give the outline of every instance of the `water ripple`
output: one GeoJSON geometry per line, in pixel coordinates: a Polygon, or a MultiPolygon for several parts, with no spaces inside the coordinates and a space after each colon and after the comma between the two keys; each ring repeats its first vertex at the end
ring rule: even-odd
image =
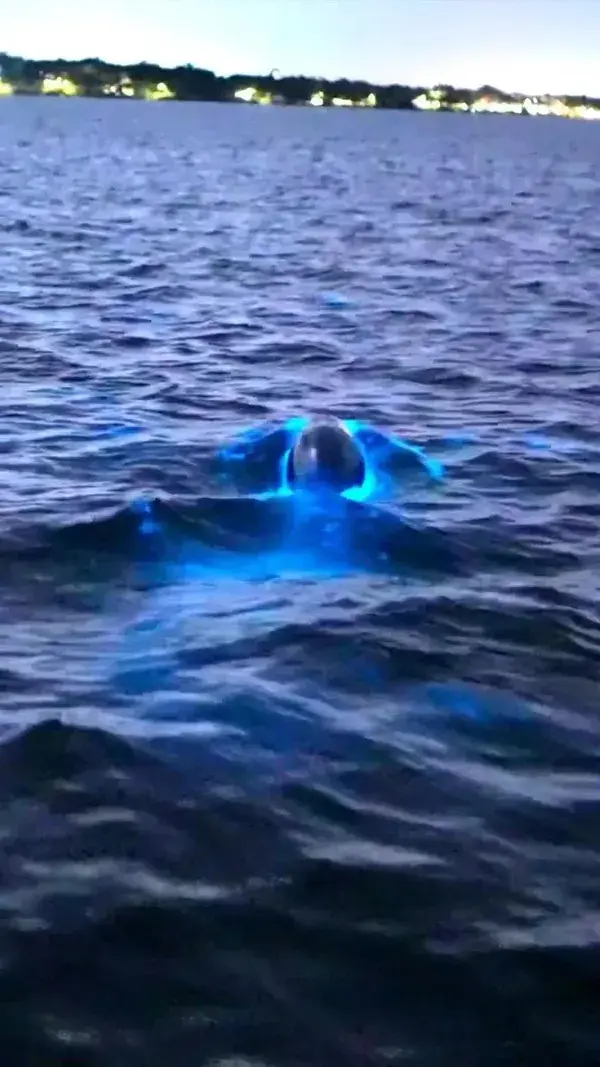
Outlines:
{"type": "Polygon", "coordinates": [[[0,190],[4,260],[0,289],[1,418],[0,777],[0,1034],[7,1063],[38,1065],[389,1065],[596,1067],[600,1057],[596,1003],[599,915],[600,480],[598,279],[600,132],[583,123],[192,105],[156,106],[16,98],[2,102],[0,190]],[[446,465],[447,478],[434,488],[406,484],[396,507],[381,517],[350,511],[343,521],[286,542],[286,510],[227,497],[210,464],[213,449],[240,427],[309,410],[372,421],[420,444],[446,465]],[[141,498],[155,497],[162,549],[141,536],[141,498]]]}

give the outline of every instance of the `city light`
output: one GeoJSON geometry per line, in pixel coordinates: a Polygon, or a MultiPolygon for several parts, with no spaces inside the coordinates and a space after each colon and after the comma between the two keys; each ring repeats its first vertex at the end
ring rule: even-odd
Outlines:
{"type": "Polygon", "coordinates": [[[148,100],[171,100],[175,98],[175,95],[169,87],[163,82],[161,82],[152,87],[147,87],[145,90],[145,98],[148,100]]]}
{"type": "Polygon", "coordinates": [[[239,90],[234,93],[234,98],[243,102],[250,103],[254,101],[257,91],[254,87],[248,87],[243,89],[239,90]]]}
{"type": "Polygon", "coordinates": [[[60,75],[47,75],[42,79],[41,90],[43,94],[53,95],[74,96],[78,94],[78,87],[71,79],[60,75]]]}
{"type": "Polygon", "coordinates": [[[247,87],[243,89],[238,90],[233,94],[235,99],[242,102],[263,105],[273,104],[274,100],[272,93],[262,91],[253,87],[247,87]]]}
{"type": "Polygon", "coordinates": [[[459,99],[450,99],[444,90],[435,88],[420,94],[411,101],[417,110],[428,111],[446,110],[475,113],[487,113],[572,118],[591,120],[600,120],[600,108],[582,104],[569,105],[559,98],[547,96],[515,96],[508,98],[502,98],[488,94],[477,97],[470,102],[459,99]]]}
{"type": "Polygon", "coordinates": [[[118,82],[111,84],[105,84],[102,91],[104,95],[119,97],[133,98],[136,94],[135,88],[130,78],[126,76],[122,76],[118,82]]]}

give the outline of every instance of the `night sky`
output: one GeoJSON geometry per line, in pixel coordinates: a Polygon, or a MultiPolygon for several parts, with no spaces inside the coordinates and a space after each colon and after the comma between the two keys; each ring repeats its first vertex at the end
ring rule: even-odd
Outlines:
{"type": "Polygon", "coordinates": [[[439,82],[474,88],[488,82],[508,91],[600,94],[600,0],[26,0],[21,4],[3,4],[1,50],[34,58],[79,58],[93,56],[124,64],[147,60],[168,66],[186,62],[212,69],[220,74],[280,72],[330,78],[345,76],[381,83],[432,85],[439,82]]]}

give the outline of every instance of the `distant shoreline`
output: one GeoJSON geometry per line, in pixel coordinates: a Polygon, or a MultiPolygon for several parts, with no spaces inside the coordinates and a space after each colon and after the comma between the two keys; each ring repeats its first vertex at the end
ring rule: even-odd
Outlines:
{"type": "Polygon", "coordinates": [[[550,116],[600,120],[600,99],[578,96],[528,96],[524,94],[508,93],[488,85],[474,91],[450,86],[414,87],[398,84],[379,85],[359,80],[340,79],[335,81],[301,76],[282,76],[273,71],[267,75],[238,75],[219,77],[212,71],[189,66],[166,68],[148,62],[123,66],[107,63],[99,59],[67,60],[36,60],[0,53],[0,98],[12,96],[55,96],[112,99],[141,99],[159,101],[233,102],[249,105],[299,106],[476,113],[498,113],[532,116],[550,116]]]}

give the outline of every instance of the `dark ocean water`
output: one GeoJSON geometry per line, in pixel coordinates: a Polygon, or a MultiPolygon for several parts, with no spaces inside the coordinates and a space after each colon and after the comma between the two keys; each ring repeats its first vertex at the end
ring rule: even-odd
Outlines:
{"type": "Polygon", "coordinates": [[[1,409],[0,578],[0,1047],[10,1067],[353,1067],[405,1063],[434,1067],[597,1067],[600,1057],[597,981],[600,933],[600,426],[600,128],[552,120],[16,99],[0,106],[0,405],[1,409]],[[344,524],[296,550],[279,542],[269,506],[222,499],[209,456],[229,435],[263,419],[310,411],[362,418],[410,438],[446,464],[441,486],[406,486],[385,566],[369,551],[350,557],[344,524]],[[143,495],[162,497],[161,550],[145,548],[130,501],[143,495]]]}

